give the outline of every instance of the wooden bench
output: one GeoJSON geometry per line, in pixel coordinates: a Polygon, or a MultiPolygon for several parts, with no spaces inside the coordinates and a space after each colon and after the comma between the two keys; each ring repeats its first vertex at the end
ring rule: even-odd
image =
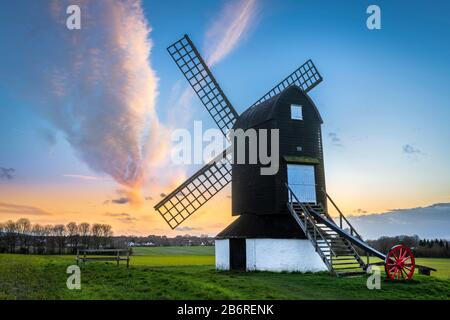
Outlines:
{"type": "Polygon", "coordinates": [[[87,261],[116,261],[118,267],[120,262],[121,261],[126,261],[127,267],[129,269],[130,254],[130,249],[78,249],[76,259],[78,266],[80,261],[84,263],[87,261]],[[97,254],[102,254],[101,256],[93,257],[91,256],[97,254]]]}
{"type": "Polygon", "coordinates": [[[416,264],[415,267],[419,270],[419,274],[430,276],[431,275],[431,271],[438,271],[435,269],[430,267],[419,265],[416,264]]]}

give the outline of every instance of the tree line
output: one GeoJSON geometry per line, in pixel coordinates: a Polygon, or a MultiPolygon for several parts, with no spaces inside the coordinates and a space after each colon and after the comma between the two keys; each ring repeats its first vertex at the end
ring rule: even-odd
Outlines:
{"type": "Polygon", "coordinates": [[[105,224],[94,223],[96,224],[70,222],[66,225],[62,224],[48,225],[32,224],[27,218],[22,218],[15,221],[10,220],[0,224],[0,253],[25,253],[42,254],[62,254],[75,253],[78,248],[105,248],[114,246],[112,226],[105,224]]]}
{"type": "Polygon", "coordinates": [[[450,258],[450,245],[448,240],[442,239],[421,239],[417,236],[404,236],[388,237],[384,236],[376,240],[368,240],[367,243],[379,251],[385,253],[387,253],[394,245],[401,244],[405,245],[411,248],[413,252],[416,257],[446,258],[450,258]]]}

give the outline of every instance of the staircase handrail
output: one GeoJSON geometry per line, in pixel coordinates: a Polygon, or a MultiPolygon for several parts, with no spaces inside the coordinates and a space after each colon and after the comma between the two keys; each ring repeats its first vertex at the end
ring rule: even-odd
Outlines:
{"type": "Polygon", "coordinates": [[[342,230],[343,226],[342,220],[344,220],[347,224],[349,226],[351,235],[355,234],[359,239],[364,240],[349,221],[338,207],[329,194],[323,189],[322,190],[322,191],[330,201],[335,208],[339,214],[339,225],[342,230]]]}
{"type": "MultiPolygon", "coordinates": [[[[331,245],[324,236],[320,230],[315,224],[313,219],[307,208],[300,202],[292,190],[286,182],[286,186],[288,191],[288,198],[290,209],[293,210],[292,199],[293,198],[295,199],[301,208],[308,222],[313,226],[314,230],[326,244],[329,248],[330,252],[333,256],[337,256],[333,249],[332,249],[331,245]]],[[[305,234],[310,237],[309,233],[307,229],[307,225],[305,225],[305,234]]],[[[316,239],[314,239],[316,247],[317,249],[317,243],[316,239]]],[[[300,218],[299,219],[301,222],[300,218]]]]}

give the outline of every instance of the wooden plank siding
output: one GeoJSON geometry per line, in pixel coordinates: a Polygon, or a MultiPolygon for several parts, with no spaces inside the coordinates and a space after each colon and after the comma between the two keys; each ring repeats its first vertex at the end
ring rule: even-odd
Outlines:
{"type": "MultiPolygon", "coordinates": [[[[259,105],[252,108],[251,112],[244,112],[236,122],[235,129],[240,128],[245,130],[249,128],[262,129],[280,129],[279,167],[278,174],[271,176],[264,176],[260,174],[261,164],[245,165],[233,164],[232,175],[232,212],[234,216],[244,214],[288,214],[286,204],[288,195],[285,185],[287,181],[287,159],[299,159],[293,163],[302,163],[301,158],[309,159],[306,163],[311,164],[311,159],[315,159],[316,198],[318,203],[326,207],[326,196],[322,191],[325,187],[325,177],[323,157],[321,128],[322,120],[315,106],[309,97],[298,87],[292,86],[277,96],[259,105]],[[290,104],[303,105],[303,120],[291,120],[290,104]],[[256,124],[261,119],[266,120],[256,124]],[[298,147],[303,148],[299,152],[298,147]]],[[[248,155],[248,142],[245,150],[248,155]]]]}

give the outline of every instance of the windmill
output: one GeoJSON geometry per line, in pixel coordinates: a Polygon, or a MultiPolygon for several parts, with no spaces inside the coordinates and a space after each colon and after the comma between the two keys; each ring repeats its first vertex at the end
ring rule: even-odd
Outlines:
{"type": "MultiPolygon", "coordinates": [[[[173,230],[178,226],[232,181],[232,167],[231,163],[232,157],[231,146],[203,167],[158,203],[155,208],[173,230]]],[[[223,92],[218,83],[189,37],[185,36],[167,48],[168,51],[196,94],[223,134],[228,138],[227,133],[232,128],[239,116],[235,109],[223,92]]],[[[309,91],[323,80],[311,60],[309,60],[301,66],[253,104],[251,108],[278,94],[291,85],[296,85],[302,88],[305,92],[309,91]]]]}
{"type": "Polygon", "coordinates": [[[343,275],[364,273],[369,263],[362,260],[355,246],[367,253],[386,260],[386,271],[390,277],[411,277],[414,272],[414,258],[408,248],[396,248],[402,253],[403,265],[399,261],[399,252],[394,250],[386,256],[366,244],[326,192],[321,129],[322,119],[318,110],[307,93],[324,80],[311,60],[307,61],[259,99],[239,116],[189,37],[185,36],[167,48],[169,53],[212,118],[227,139],[232,140],[228,134],[230,129],[280,129],[280,166],[278,172],[271,176],[262,176],[259,172],[260,165],[236,165],[233,160],[234,143],[164,198],[154,207],[172,229],[176,228],[230,183],[232,183],[232,214],[239,217],[216,236],[216,269],[287,271],[319,271],[328,270],[335,275],[343,275]],[[328,213],[327,200],[339,211],[339,223],[335,222],[328,213]]]}

